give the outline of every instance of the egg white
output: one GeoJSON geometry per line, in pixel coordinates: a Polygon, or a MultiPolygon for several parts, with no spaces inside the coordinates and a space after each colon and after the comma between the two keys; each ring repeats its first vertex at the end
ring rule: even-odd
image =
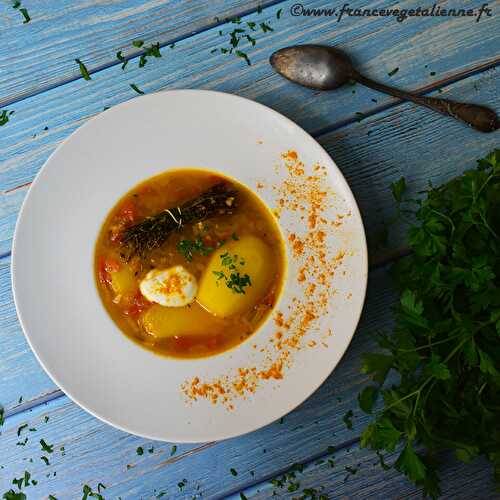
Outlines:
{"type": "Polygon", "coordinates": [[[144,297],[150,301],[166,307],[182,307],[191,303],[195,300],[198,289],[197,279],[181,265],[162,270],[156,269],[149,271],[140,284],[140,290],[144,297]]]}

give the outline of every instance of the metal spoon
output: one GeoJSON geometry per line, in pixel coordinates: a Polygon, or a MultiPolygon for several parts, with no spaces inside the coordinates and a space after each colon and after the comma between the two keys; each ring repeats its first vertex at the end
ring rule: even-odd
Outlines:
{"type": "Polygon", "coordinates": [[[335,89],[352,80],[377,90],[402,99],[410,101],[459,120],[481,132],[491,132],[500,128],[500,123],[495,112],[485,107],[477,105],[455,102],[451,100],[420,96],[390,87],[371,80],[362,75],[355,70],[349,58],[339,50],[332,47],[317,45],[300,45],[280,49],[271,55],[270,62],[273,68],[280,74],[291,81],[312,89],[327,90],[335,89]]]}

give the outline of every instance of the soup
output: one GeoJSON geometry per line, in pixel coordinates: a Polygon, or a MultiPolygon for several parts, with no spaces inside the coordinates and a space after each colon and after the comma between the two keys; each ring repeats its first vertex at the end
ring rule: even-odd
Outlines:
{"type": "Polygon", "coordinates": [[[131,339],[156,353],[181,358],[203,357],[222,352],[239,344],[253,334],[266,319],[276,303],[284,280],[285,252],[280,230],[273,216],[260,199],[250,190],[234,180],[206,170],[183,169],[170,171],[149,179],[135,187],[118,202],[106,219],[98,236],[95,253],[95,277],[102,302],[115,323],[131,339]]]}

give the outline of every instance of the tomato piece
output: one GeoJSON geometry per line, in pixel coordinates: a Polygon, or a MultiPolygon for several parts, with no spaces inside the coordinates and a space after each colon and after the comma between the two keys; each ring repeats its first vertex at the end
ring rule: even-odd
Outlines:
{"type": "Polygon", "coordinates": [[[98,276],[101,283],[105,285],[110,284],[111,280],[110,273],[115,272],[120,270],[120,263],[115,259],[111,257],[106,257],[102,256],[99,258],[98,269],[98,276]]]}
{"type": "Polygon", "coordinates": [[[124,314],[128,316],[135,317],[142,313],[146,309],[152,304],[141,294],[140,290],[138,290],[130,302],[123,310],[124,314]]]}
{"type": "Polygon", "coordinates": [[[119,218],[125,222],[129,223],[133,223],[137,216],[137,209],[136,205],[134,201],[129,199],[124,202],[119,212],[119,218]]]}
{"type": "Polygon", "coordinates": [[[105,268],[105,269],[108,273],[115,272],[119,271],[121,267],[120,263],[115,259],[112,257],[106,257],[104,264],[105,268]]]}

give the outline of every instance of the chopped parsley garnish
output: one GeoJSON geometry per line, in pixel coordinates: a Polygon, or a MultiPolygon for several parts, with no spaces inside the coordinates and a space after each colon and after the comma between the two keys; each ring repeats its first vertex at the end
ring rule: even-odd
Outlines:
{"type": "Polygon", "coordinates": [[[0,126],[2,126],[9,122],[9,116],[11,116],[14,112],[15,111],[2,110],[0,113],[0,126]]]}
{"type": "Polygon", "coordinates": [[[217,281],[224,280],[227,287],[231,289],[234,293],[245,294],[245,287],[252,285],[249,275],[247,274],[242,275],[236,266],[244,266],[245,262],[244,259],[238,258],[238,255],[231,256],[227,251],[226,253],[220,255],[221,263],[222,266],[228,269],[229,277],[225,271],[212,271],[216,277],[217,281]]]}
{"type": "Polygon", "coordinates": [[[26,8],[20,8],[19,11],[23,16],[24,18],[23,24],[25,24],[29,23],[31,19],[28,12],[26,8]]]}
{"type": "Polygon", "coordinates": [[[50,500],[58,500],[55,496],[51,495],[49,495],[48,498],[50,500]]]}
{"type": "Polygon", "coordinates": [[[50,464],[48,457],[44,456],[41,456],[40,459],[45,462],[45,463],[48,467],[50,464]]]}
{"type": "Polygon", "coordinates": [[[23,400],[23,396],[20,396],[18,402],[18,404],[21,404],[23,400]]]}
{"type": "Polygon", "coordinates": [[[19,0],[15,0],[13,3],[12,7],[15,9],[17,9],[21,6],[21,2],[19,0]]]}
{"type": "Polygon", "coordinates": [[[135,47],[139,48],[143,46],[144,42],[143,40],[135,40],[137,41],[133,41],[132,44],[135,47]]]}
{"type": "Polygon", "coordinates": [[[28,427],[28,424],[24,424],[20,426],[17,430],[17,436],[19,437],[24,429],[28,427]]]}
{"type": "Polygon", "coordinates": [[[152,454],[153,452],[154,454],[154,447],[152,446],[148,449],[148,453],[152,454]]]}
{"type": "Polygon", "coordinates": [[[130,83],[130,87],[139,94],[141,95],[146,94],[142,90],[138,88],[136,84],[132,83],[131,85],[130,83]]]}
{"type": "Polygon", "coordinates": [[[4,416],[5,414],[4,408],[0,406],[0,426],[2,426],[4,424],[5,418],[4,416]]]}
{"type": "Polygon", "coordinates": [[[171,449],[170,454],[171,457],[174,456],[177,450],[177,446],[175,445],[173,445],[171,449]]]}
{"type": "Polygon", "coordinates": [[[215,250],[213,247],[206,246],[200,237],[197,237],[195,240],[185,239],[180,240],[177,246],[177,250],[185,257],[187,261],[191,262],[196,252],[204,256],[208,255],[215,250]]]}
{"type": "Polygon", "coordinates": [[[273,31],[275,30],[268,24],[264,22],[263,22],[259,25],[261,29],[264,33],[268,32],[273,31]]]}
{"type": "Polygon", "coordinates": [[[240,492],[239,495],[240,495],[240,499],[243,500],[248,500],[248,497],[242,492],[240,492]]]}
{"type": "Polygon", "coordinates": [[[41,439],[40,442],[42,450],[48,453],[52,453],[55,446],[47,444],[44,439],[41,439]]]}
{"type": "Polygon", "coordinates": [[[353,428],[352,418],[353,416],[353,412],[352,410],[348,410],[350,411],[346,412],[342,419],[345,424],[347,428],[347,429],[352,430],[353,428]]]}
{"type": "Polygon", "coordinates": [[[27,437],[23,440],[25,441],[19,442],[17,442],[16,445],[19,446],[24,446],[26,445],[28,441],[28,437],[27,437]]]}
{"type": "Polygon", "coordinates": [[[399,67],[397,67],[395,68],[388,73],[388,76],[392,76],[396,74],[399,70],[399,67]]]}
{"type": "Polygon", "coordinates": [[[87,69],[84,63],[79,59],[75,59],[75,61],[79,66],[80,71],[84,79],[88,81],[89,80],[91,80],[91,78],[87,69]]]}
{"type": "Polygon", "coordinates": [[[177,484],[180,491],[184,490],[183,489],[187,484],[187,479],[184,479],[177,484]]]}
{"type": "Polygon", "coordinates": [[[3,499],[6,500],[26,500],[26,495],[22,492],[16,492],[12,489],[8,490],[5,494],[4,492],[3,499]]]}
{"type": "Polygon", "coordinates": [[[97,486],[98,493],[101,493],[101,489],[106,489],[106,487],[103,483],[99,482],[97,486]]]}
{"type": "MultiPolygon", "coordinates": [[[[257,32],[257,23],[253,21],[242,22],[241,18],[236,18],[230,21],[233,24],[239,26],[226,34],[229,38],[228,43],[228,47],[221,47],[218,49],[221,54],[232,54],[242,59],[250,66],[251,62],[247,52],[240,47],[245,41],[253,47],[256,45],[257,40],[249,34],[248,29],[251,32],[257,32]]],[[[263,33],[274,31],[270,24],[265,22],[263,22],[258,25],[263,33]]],[[[282,8],[276,12],[276,19],[280,19],[282,11],[282,8]]],[[[224,34],[223,30],[219,30],[218,33],[220,37],[224,34]]],[[[217,49],[213,49],[209,52],[213,53],[217,52],[217,49]]]]}
{"type": "Polygon", "coordinates": [[[117,60],[118,59],[122,64],[121,69],[124,70],[128,63],[128,60],[122,55],[122,51],[121,50],[116,53],[117,60]]]}
{"type": "Polygon", "coordinates": [[[94,492],[90,486],[86,485],[83,486],[82,493],[83,493],[82,500],[87,500],[89,496],[90,497],[95,498],[98,500],[104,500],[104,498],[100,493],[100,487],[105,489],[105,486],[100,483],[99,482],[98,488],[98,492],[94,492]]]}
{"type": "Polygon", "coordinates": [[[243,58],[250,67],[251,63],[249,59],[247,54],[245,52],[238,50],[236,50],[235,53],[238,57],[243,58]]]}
{"type": "Polygon", "coordinates": [[[144,451],[142,447],[138,447],[136,450],[137,455],[142,456],[144,453],[144,451]]]}
{"type": "Polygon", "coordinates": [[[47,416],[44,416],[44,421],[46,424],[49,420],[49,416],[45,415],[47,416]]]}
{"type": "Polygon", "coordinates": [[[232,469],[231,467],[230,472],[233,476],[237,476],[238,474],[238,473],[233,467],[232,469]]]}

